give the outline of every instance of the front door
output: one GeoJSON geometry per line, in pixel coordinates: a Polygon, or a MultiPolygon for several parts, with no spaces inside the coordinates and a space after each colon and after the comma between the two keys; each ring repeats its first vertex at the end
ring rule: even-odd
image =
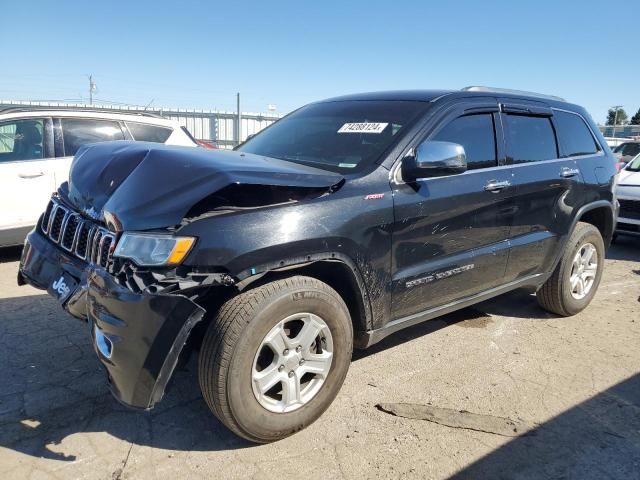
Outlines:
{"type": "Polygon", "coordinates": [[[452,105],[435,127],[416,143],[426,140],[446,141],[460,144],[465,148],[468,170],[461,174],[435,178],[420,179],[410,184],[393,180],[395,221],[393,230],[392,273],[392,316],[394,320],[437,307],[501,284],[505,271],[509,246],[508,237],[513,211],[513,190],[511,186],[511,167],[504,165],[502,135],[496,99],[479,99],[452,105]]]}
{"type": "Polygon", "coordinates": [[[44,210],[54,189],[54,180],[49,157],[53,154],[49,139],[51,134],[50,119],[24,118],[0,122],[0,190],[2,197],[0,204],[0,229],[3,233],[2,237],[8,239],[6,243],[20,243],[24,238],[15,238],[11,232],[22,232],[36,223],[39,216],[44,210]]]}

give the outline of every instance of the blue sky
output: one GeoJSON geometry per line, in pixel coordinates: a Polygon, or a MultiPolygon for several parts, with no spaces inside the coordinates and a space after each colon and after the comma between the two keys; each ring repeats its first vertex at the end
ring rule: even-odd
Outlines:
{"type": "Polygon", "coordinates": [[[640,106],[640,63],[633,57],[639,5],[632,1],[617,1],[615,11],[605,1],[438,1],[291,1],[287,0],[206,2],[188,1],[34,1],[5,3],[0,34],[4,54],[0,77],[0,98],[77,100],[88,95],[88,74],[93,73],[99,89],[95,102],[108,101],[162,106],[235,109],[235,92],[241,92],[243,111],[264,111],[270,102],[283,113],[310,101],[347,93],[376,90],[414,88],[460,88],[467,85],[491,85],[557,94],[586,107],[597,121],[603,121],[610,105],[622,104],[631,116],[640,106]]]}

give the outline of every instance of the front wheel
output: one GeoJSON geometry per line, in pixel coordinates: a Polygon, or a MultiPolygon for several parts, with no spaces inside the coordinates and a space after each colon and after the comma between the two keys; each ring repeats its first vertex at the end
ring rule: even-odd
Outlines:
{"type": "Polygon", "coordinates": [[[537,293],[538,302],[544,309],[562,316],[570,316],[578,313],[588,306],[595,294],[599,285],[603,271],[605,251],[604,242],[599,230],[591,224],[579,222],[576,226],[567,243],[562,257],[552,276],[545,282],[537,293]]]}
{"type": "Polygon", "coordinates": [[[272,282],[240,294],[223,305],[209,327],[204,338],[199,360],[199,381],[203,395],[212,412],[229,428],[237,434],[253,442],[262,443],[278,440],[304,428],[317,419],[331,403],[339,391],[350,365],[353,342],[352,324],[347,307],[339,294],[325,283],[311,277],[296,276],[272,282]]]}

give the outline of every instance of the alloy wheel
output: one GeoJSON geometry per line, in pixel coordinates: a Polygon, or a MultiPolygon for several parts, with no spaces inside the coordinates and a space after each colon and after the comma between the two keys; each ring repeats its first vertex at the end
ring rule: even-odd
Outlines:
{"type": "Polygon", "coordinates": [[[333,356],[333,342],[330,329],[322,318],[312,313],[298,313],[282,320],[272,328],[262,341],[256,353],[252,370],[252,388],[257,401],[267,410],[278,413],[287,413],[298,409],[310,402],[319,392],[327,377],[331,368],[333,356]]]}
{"type": "Polygon", "coordinates": [[[590,243],[586,243],[578,249],[573,259],[570,277],[570,284],[571,294],[575,299],[580,300],[586,297],[592,289],[596,278],[598,266],[598,254],[595,246],[590,243]]]}

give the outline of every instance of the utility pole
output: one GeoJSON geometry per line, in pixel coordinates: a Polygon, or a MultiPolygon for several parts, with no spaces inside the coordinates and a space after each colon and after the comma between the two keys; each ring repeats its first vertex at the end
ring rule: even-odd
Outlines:
{"type": "Polygon", "coordinates": [[[93,94],[96,90],[96,84],[93,79],[92,75],[89,75],[89,87],[90,103],[92,106],[93,102],[93,94]]]}
{"type": "Polygon", "coordinates": [[[618,106],[614,106],[610,108],[616,109],[615,110],[614,120],[613,127],[612,138],[615,138],[616,129],[618,113],[620,108],[622,108],[622,106],[620,105],[618,106]]]}
{"type": "Polygon", "coordinates": [[[240,93],[237,93],[237,130],[236,128],[237,138],[236,145],[240,144],[242,136],[241,135],[241,123],[242,119],[241,115],[240,98],[240,93]]]}

